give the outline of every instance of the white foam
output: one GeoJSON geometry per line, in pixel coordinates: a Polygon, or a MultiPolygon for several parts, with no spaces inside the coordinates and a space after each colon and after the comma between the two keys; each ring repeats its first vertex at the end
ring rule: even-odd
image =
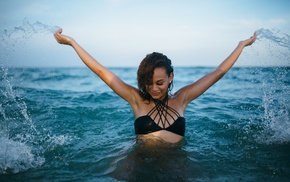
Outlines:
{"type": "Polygon", "coordinates": [[[266,82],[264,79],[262,89],[263,89],[262,108],[264,109],[264,113],[262,117],[262,122],[259,124],[262,128],[262,132],[256,135],[256,138],[259,143],[273,144],[276,143],[290,143],[290,117],[289,113],[290,109],[290,99],[289,101],[290,85],[283,84],[283,80],[287,79],[286,74],[287,76],[287,70],[285,70],[285,73],[275,73],[275,78],[272,74],[272,83],[266,82]]]}
{"type": "Polygon", "coordinates": [[[18,141],[14,141],[10,139],[0,137],[0,149],[1,147],[0,154],[0,173],[9,173],[7,172],[17,173],[20,171],[22,171],[42,165],[45,161],[45,158],[41,157],[36,154],[33,154],[32,149],[32,148],[24,143],[18,141]]]}

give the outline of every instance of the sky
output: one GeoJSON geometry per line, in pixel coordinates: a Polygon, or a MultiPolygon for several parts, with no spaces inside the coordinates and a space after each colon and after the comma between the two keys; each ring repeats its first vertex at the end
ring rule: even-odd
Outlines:
{"type": "MultiPolygon", "coordinates": [[[[270,30],[274,29],[290,36],[290,0],[267,0],[263,1],[257,0],[145,0],[73,0],[67,1],[45,0],[27,0],[23,1],[13,0],[0,0],[0,12],[1,60],[1,64],[5,66],[30,67],[78,67],[84,65],[71,47],[57,44],[52,33],[60,26],[63,30],[63,34],[71,36],[100,63],[109,67],[136,67],[148,53],[160,52],[168,56],[172,61],[174,66],[217,66],[231,53],[240,41],[249,37],[256,31],[262,28],[270,30]],[[41,30],[49,28],[48,32],[41,30]],[[31,27],[37,30],[31,31],[31,27]]],[[[271,47],[271,43],[263,46],[263,40],[257,40],[255,45],[245,48],[237,64],[242,66],[269,65],[289,65],[289,59],[284,57],[282,62],[276,61],[271,57],[280,57],[272,53],[266,57],[261,56],[271,47]]]]}

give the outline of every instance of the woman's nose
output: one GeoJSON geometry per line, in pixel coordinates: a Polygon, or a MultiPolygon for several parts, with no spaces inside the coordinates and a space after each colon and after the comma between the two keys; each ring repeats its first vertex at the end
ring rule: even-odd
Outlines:
{"type": "Polygon", "coordinates": [[[155,84],[152,85],[152,90],[155,91],[159,90],[158,89],[157,85],[155,84]]]}

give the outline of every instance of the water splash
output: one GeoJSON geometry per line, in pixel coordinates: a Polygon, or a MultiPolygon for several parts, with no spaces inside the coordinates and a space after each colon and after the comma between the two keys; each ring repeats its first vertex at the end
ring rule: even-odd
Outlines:
{"type": "Polygon", "coordinates": [[[290,36],[286,33],[282,32],[279,30],[273,30],[262,28],[256,31],[257,35],[257,41],[253,44],[252,48],[249,53],[250,55],[248,59],[251,60],[251,64],[254,65],[256,64],[263,67],[268,66],[290,66],[290,36]]]}
{"type": "Polygon", "coordinates": [[[264,75],[262,71],[257,72],[261,75],[261,82],[262,102],[261,106],[263,114],[260,116],[262,117],[257,119],[262,122],[258,124],[262,130],[262,131],[255,135],[256,141],[259,143],[269,144],[280,143],[290,143],[290,118],[289,114],[290,110],[290,81],[289,83],[290,77],[289,69],[290,63],[290,37],[289,35],[278,30],[271,30],[263,28],[257,30],[257,40],[254,46],[253,52],[257,52],[251,56],[263,66],[274,66],[274,67],[264,69],[272,69],[271,74],[264,75]]]}
{"type": "Polygon", "coordinates": [[[265,144],[273,144],[290,143],[290,114],[289,116],[290,108],[290,60],[290,36],[286,33],[276,30],[262,28],[256,31],[257,35],[257,40],[251,48],[250,53],[247,57],[247,60],[251,60],[254,64],[257,63],[259,69],[251,68],[254,73],[260,77],[259,81],[260,85],[258,87],[259,98],[261,99],[261,104],[258,115],[254,117],[256,121],[252,121],[260,128],[260,131],[253,130],[253,136],[258,143],[265,144]]]}
{"type": "Polygon", "coordinates": [[[21,171],[28,170],[26,169],[37,167],[41,165],[45,162],[45,158],[38,155],[39,154],[34,154],[33,149],[33,148],[28,145],[24,143],[19,141],[15,141],[4,137],[0,137],[0,148],[1,146],[0,155],[0,174],[11,173],[17,173],[21,171]]]}
{"type": "Polygon", "coordinates": [[[29,22],[26,18],[22,21],[22,25],[18,26],[16,26],[10,30],[5,29],[1,35],[0,38],[1,42],[0,47],[0,51],[1,67],[4,67],[5,65],[9,65],[10,62],[15,60],[10,60],[13,56],[21,53],[21,50],[26,51],[28,50],[23,50],[29,42],[33,42],[33,45],[38,45],[38,42],[40,39],[42,44],[45,40],[42,38],[48,35],[50,36],[60,27],[51,25],[47,25],[38,21],[37,21],[33,23],[29,22]]]}
{"type": "MultiPolygon", "coordinates": [[[[289,116],[290,108],[290,81],[290,68],[289,70],[290,62],[290,37],[289,35],[278,30],[271,30],[262,28],[262,29],[257,30],[257,38],[261,44],[264,44],[264,52],[260,46],[260,51],[266,55],[268,60],[269,59],[276,62],[285,67],[279,68],[274,68],[270,75],[265,75],[261,76],[263,96],[262,97],[262,107],[264,110],[264,114],[262,120],[263,121],[262,126],[263,130],[261,134],[257,137],[257,141],[261,143],[265,143],[269,144],[274,143],[286,143],[290,142],[290,114],[289,116]]],[[[264,59],[264,55],[263,57],[260,53],[258,56],[264,59]]]]}
{"type": "Polygon", "coordinates": [[[282,47],[284,47],[290,50],[290,36],[288,34],[284,33],[279,30],[271,30],[263,28],[260,29],[256,31],[257,35],[257,40],[267,39],[272,41],[271,42],[276,44],[282,47]]]}
{"type": "Polygon", "coordinates": [[[5,29],[4,32],[3,36],[1,36],[1,41],[3,44],[7,44],[9,41],[11,44],[11,46],[15,46],[18,42],[23,42],[32,37],[35,35],[41,35],[43,36],[45,34],[52,34],[61,27],[57,26],[47,25],[38,21],[31,23],[26,19],[25,18],[22,22],[22,25],[14,27],[12,30],[9,30],[5,29]],[[17,42],[13,42],[11,41],[12,39],[17,42]]]}
{"type": "Polygon", "coordinates": [[[25,46],[26,42],[36,36],[41,36],[52,33],[60,27],[47,25],[40,22],[30,23],[27,19],[23,19],[22,25],[16,27],[9,31],[4,29],[4,34],[0,37],[1,43],[1,52],[0,59],[1,57],[0,80],[0,101],[1,99],[0,108],[0,174],[13,173],[17,173],[28,169],[37,167],[45,163],[45,159],[43,154],[47,148],[51,148],[60,145],[64,145],[69,141],[69,137],[63,136],[55,136],[57,135],[50,136],[47,131],[45,132],[35,126],[34,122],[29,113],[29,109],[23,97],[18,92],[17,85],[19,81],[18,79],[16,83],[11,82],[11,75],[9,75],[9,69],[3,65],[9,61],[10,56],[13,55],[19,46],[21,47],[25,46]]]}
{"type": "Polygon", "coordinates": [[[2,103],[0,106],[0,111],[3,116],[4,120],[6,121],[10,120],[9,116],[8,118],[6,112],[10,112],[5,110],[7,110],[7,108],[12,107],[16,110],[20,111],[21,116],[23,117],[24,121],[28,122],[28,124],[33,132],[36,132],[36,129],[33,123],[31,118],[30,118],[27,110],[27,106],[23,100],[13,91],[12,85],[11,85],[7,76],[8,72],[8,68],[4,68],[4,66],[1,71],[2,74],[1,74],[3,85],[4,83],[4,87],[1,91],[4,97],[2,99],[2,103]],[[6,102],[9,106],[10,107],[3,107],[6,102]]]}
{"type": "Polygon", "coordinates": [[[14,91],[12,86],[8,78],[8,68],[1,68],[1,79],[0,96],[1,100],[0,109],[1,126],[0,133],[1,133],[0,140],[0,173],[10,173],[8,172],[16,173],[23,170],[37,166],[41,165],[45,161],[44,158],[39,156],[38,153],[34,153],[32,144],[31,142],[35,141],[39,133],[35,127],[33,122],[28,112],[26,103],[22,100],[20,96],[14,91]],[[16,133],[14,132],[19,130],[22,132],[16,133]]]}
{"type": "Polygon", "coordinates": [[[290,77],[289,68],[278,68],[270,75],[266,75],[272,79],[267,80],[262,80],[262,89],[263,93],[262,100],[262,106],[264,110],[264,114],[263,116],[261,125],[263,129],[261,133],[257,137],[257,141],[260,143],[265,143],[269,144],[276,143],[289,143],[290,141],[290,97],[289,99],[290,93],[290,87],[289,83],[290,77]]]}

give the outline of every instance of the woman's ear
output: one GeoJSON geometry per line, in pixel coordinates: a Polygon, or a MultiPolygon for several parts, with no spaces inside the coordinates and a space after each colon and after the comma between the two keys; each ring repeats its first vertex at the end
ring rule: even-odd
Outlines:
{"type": "Polygon", "coordinates": [[[173,81],[174,75],[172,71],[169,76],[170,83],[173,81]]]}

